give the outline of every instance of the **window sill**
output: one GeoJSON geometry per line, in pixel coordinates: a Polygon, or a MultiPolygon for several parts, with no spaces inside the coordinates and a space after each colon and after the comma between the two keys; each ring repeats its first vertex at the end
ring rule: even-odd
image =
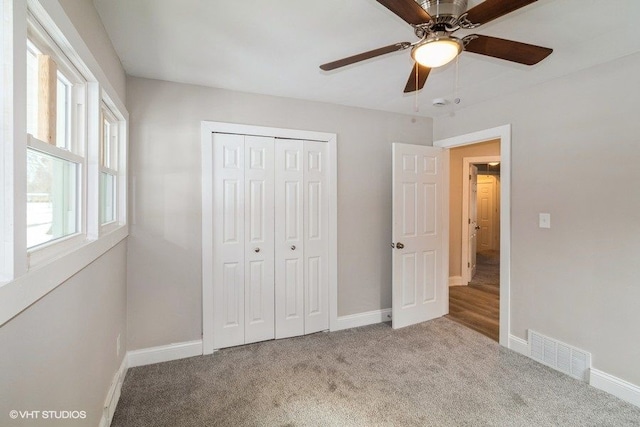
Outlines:
{"type": "Polygon", "coordinates": [[[115,246],[128,236],[128,226],[123,225],[96,240],[88,241],[70,252],[42,263],[31,269],[23,275],[4,284],[0,284],[0,326],[4,324],[57,287],[115,246]]]}

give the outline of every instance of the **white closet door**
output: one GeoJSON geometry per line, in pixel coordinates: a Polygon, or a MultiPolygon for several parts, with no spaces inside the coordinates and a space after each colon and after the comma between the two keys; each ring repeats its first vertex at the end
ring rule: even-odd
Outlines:
{"type": "Polygon", "coordinates": [[[275,338],[274,309],[274,150],[274,138],[245,136],[245,233],[246,237],[245,252],[245,344],[275,338]]]}
{"type": "Polygon", "coordinates": [[[276,144],[275,162],[275,286],[276,338],[284,338],[304,334],[304,251],[303,244],[304,240],[303,185],[303,142],[296,140],[278,140],[276,144]]]}
{"type": "Polygon", "coordinates": [[[305,312],[304,333],[307,334],[329,329],[328,276],[328,188],[327,165],[327,143],[304,141],[304,168],[304,273],[305,278],[304,291],[304,304],[305,312]]]}
{"type": "Polygon", "coordinates": [[[213,281],[214,349],[244,344],[245,319],[244,306],[245,297],[244,286],[245,253],[244,246],[244,135],[214,134],[213,139],[213,256],[213,281]]]}

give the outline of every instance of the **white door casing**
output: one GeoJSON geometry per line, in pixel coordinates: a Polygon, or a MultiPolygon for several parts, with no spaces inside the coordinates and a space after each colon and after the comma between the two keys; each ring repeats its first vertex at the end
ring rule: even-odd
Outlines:
{"type": "Polygon", "coordinates": [[[444,156],[442,148],[393,143],[393,226],[392,236],[394,244],[392,255],[392,324],[394,329],[429,320],[444,315],[448,307],[445,278],[443,266],[443,212],[445,208],[443,201],[444,156]]]}
{"type": "Polygon", "coordinates": [[[475,165],[471,164],[468,169],[469,175],[469,203],[468,234],[469,232],[468,241],[469,247],[467,264],[468,272],[467,276],[470,282],[471,281],[476,272],[477,262],[477,238],[478,234],[477,199],[477,183],[478,169],[475,165]]]}
{"type": "Polygon", "coordinates": [[[245,205],[245,306],[245,343],[256,342],[275,338],[274,311],[274,184],[274,138],[250,136],[245,136],[245,187],[244,191],[245,205]]]}

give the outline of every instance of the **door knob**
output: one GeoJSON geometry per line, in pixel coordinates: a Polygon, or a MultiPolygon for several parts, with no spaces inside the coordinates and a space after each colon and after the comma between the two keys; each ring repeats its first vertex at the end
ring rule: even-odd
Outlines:
{"type": "Polygon", "coordinates": [[[399,241],[396,245],[396,248],[401,249],[405,248],[404,247],[404,244],[403,244],[400,242],[399,241]]]}
{"type": "Polygon", "coordinates": [[[260,248],[256,248],[253,250],[257,253],[261,252],[260,251],[260,248]]]}
{"type": "Polygon", "coordinates": [[[482,228],[479,226],[475,226],[476,231],[477,230],[480,230],[482,228]]]}
{"type": "Polygon", "coordinates": [[[291,250],[295,250],[296,248],[295,244],[294,246],[293,244],[291,247],[291,250]]]}

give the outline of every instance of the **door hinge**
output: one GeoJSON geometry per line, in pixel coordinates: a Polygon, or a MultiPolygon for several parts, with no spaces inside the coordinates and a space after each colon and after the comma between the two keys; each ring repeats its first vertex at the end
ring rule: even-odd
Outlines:
{"type": "Polygon", "coordinates": [[[470,264],[468,261],[467,266],[469,268],[470,268],[470,264]]]}
{"type": "Polygon", "coordinates": [[[468,220],[468,224],[471,224],[471,220],[469,218],[468,220]]]}

